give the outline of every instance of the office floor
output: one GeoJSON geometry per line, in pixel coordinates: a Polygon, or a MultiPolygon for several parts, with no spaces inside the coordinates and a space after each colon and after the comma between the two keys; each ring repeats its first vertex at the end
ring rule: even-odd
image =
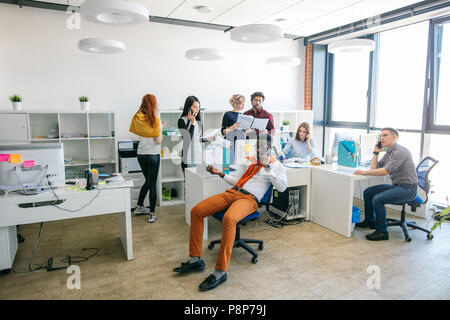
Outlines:
{"type": "MultiPolygon", "coordinates": [[[[411,231],[413,241],[407,244],[399,227],[390,228],[390,241],[372,242],[364,240],[367,230],[355,230],[353,237],[345,238],[310,222],[277,229],[270,227],[262,221],[249,223],[242,232],[243,237],[263,239],[265,243],[257,264],[252,264],[248,253],[242,249],[237,249],[233,252],[228,272],[228,281],[210,292],[199,292],[198,285],[213,271],[219,248],[207,249],[208,242],[204,241],[204,257],[206,268],[205,272],[179,276],[171,271],[188,256],[188,227],[184,221],[184,206],[157,208],[158,221],[150,225],[143,216],[132,218],[133,228],[134,260],[126,261],[118,233],[118,215],[111,215],[45,223],[33,264],[44,264],[52,255],[58,264],[65,255],[86,256],[93,251],[82,251],[82,248],[98,248],[101,252],[85,262],[77,263],[81,272],[81,289],[67,289],[67,281],[70,275],[64,270],[49,272],[27,272],[28,260],[39,231],[39,224],[23,225],[20,230],[26,241],[20,244],[13,269],[9,274],[0,275],[0,299],[219,299],[450,299],[450,280],[448,273],[450,262],[450,225],[444,225],[441,230],[436,230],[433,241],[426,240],[425,232],[411,231]],[[367,284],[377,284],[373,280],[376,273],[367,273],[371,270],[379,270],[380,288],[369,289],[367,284]]],[[[210,219],[209,226],[210,240],[220,238],[221,223],[210,219]]],[[[419,225],[424,225],[426,221],[418,219],[419,225]]]]}

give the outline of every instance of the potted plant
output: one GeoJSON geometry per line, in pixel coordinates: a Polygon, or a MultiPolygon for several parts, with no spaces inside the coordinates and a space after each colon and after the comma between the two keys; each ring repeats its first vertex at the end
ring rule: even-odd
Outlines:
{"type": "Polygon", "coordinates": [[[86,111],[89,110],[90,106],[89,105],[89,98],[86,96],[80,96],[79,98],[81,109],[82,111],[86,111]]]}
{"type": "Polygon", "coordinates": [[[16,110],[21,110],[22,108],[22,97],[19,95],[15,94],[11,96],[10,95],[9,99],[12,103],[13,109],[16,110]]]}
{"type": "Polygon", "coordinates": [[[281,129],[281,131],[289,131],[289,129],[290,121],[286,120],[284,121],[283,121],[281,129]]]}
{"type": "Polygon", "coordinates": [[[430,231],[431,231],[431,233],[439,226],[440,229],[443,222],[449,222],[450,220],[450,206],[448,206],[448,196],[446,197],[447,203],[447,208],[443,209],[442,212],[437,213],[434,215],[434,219],[438,221],[436,222],[435,222],[430,231]]]}

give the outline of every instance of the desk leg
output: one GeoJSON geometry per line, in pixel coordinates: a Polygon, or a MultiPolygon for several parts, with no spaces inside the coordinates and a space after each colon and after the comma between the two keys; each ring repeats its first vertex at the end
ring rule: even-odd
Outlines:
{"type": "Polygon", "coordinates": [[[127,188],[126,196],[124,197],[125,205],[125,212],[119,214],[119,218],[120,238],[128,261],[133,259],[133,252],[132,229],[131,219],[130,196],[130,190],[131,189],[127,188]]]}

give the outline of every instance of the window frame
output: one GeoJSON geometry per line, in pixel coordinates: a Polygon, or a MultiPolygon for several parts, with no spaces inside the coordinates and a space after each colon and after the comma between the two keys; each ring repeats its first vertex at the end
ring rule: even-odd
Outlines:
{"type": "MultiPolygon", "coordinates": [[[[374,51],[371,52],[369,56],[369,66],[368,80],[368,89],[366,95],[367,108],[366,119],[364,122],[345,121],[336,121],[332,120],[332,108],[333,86],[334,64],[334,55],[327,51],[327,55],[326,62],[327,66],[326,70],[325,93],[325,127],[340,127],[345,128],[364,129],[369,130],[369,126],[371,98],[372,96],[371,91],[371,87],[373,80],[373,71],[374,51]]],[[[373,38],[377,38],[376,35],[369,35],[364,38],[378,41],[373,38]]]]}
{"type": "Polygon", "coordinates": [[[426,82],[427,82],[425,96],[424,116],[426,113],[426,120],[425,133],[450,134],[450,125],[439,125],[435,124],[436,110],[436,93],[437,95],[436,86],[438,85],[436,77],[437,51],[436,41],[438,33],[437,29],[438,25],[442,25],[444,23],[448,23],[450,27],[450,15],[430,20],[429,39],[428,51],[427,72],[426,82]]]}

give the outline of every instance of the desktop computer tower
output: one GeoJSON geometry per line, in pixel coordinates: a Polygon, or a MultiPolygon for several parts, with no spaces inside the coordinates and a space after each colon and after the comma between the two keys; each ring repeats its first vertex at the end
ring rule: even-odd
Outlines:
{"type": "Polygon", "coordinates": [[[272,203],[269,207],[269,211],[287,220],[297,219],[301,218],[305,218],[305,215],[301,212],[300,207],[300,187],[288,187],[284,192],[280,192],[277,190],[273,190],[273,194],[272,203]]]}

